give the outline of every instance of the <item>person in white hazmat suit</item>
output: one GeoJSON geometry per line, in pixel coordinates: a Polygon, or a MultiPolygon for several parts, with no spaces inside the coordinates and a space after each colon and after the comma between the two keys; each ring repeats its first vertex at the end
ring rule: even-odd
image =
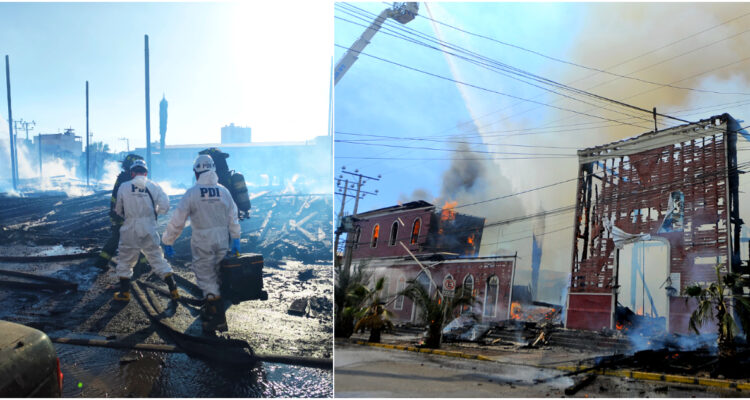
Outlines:
{"type": "Polygon", "coordinates": [[[159,236],[156,230],[157,214],[166,214],[169,208],[169,201],[167,196],[158,184],[147,179],[148,170],[144,160],[135,160],[132,165],[130,171],[132,179],[121,184],[118,190],[115,212],[125,219],[120,229],[118,261],[116,268],[116,274],[120,280],[120,291],[114,294],[114,299],[120,301],[130,301],[130,283],[133,273],[133,268],[142,252],[156,273],[167,283],[173,299],[179,299],[178,289],[172,275],[173,270],[164,257],[160,244],[159,236]]]}
{"type": "Polygon", "coordinates": [[[232,240],[232,253],[238,253],[240,245],[240,228],[237,208],[228,189],[219,184],[213,159],[208,155],[200,155],[192,165],[197,181],[195,185],[187,190],[168,224],[163,239],[167,256],[171,257],[174,253],[172,246],[183,230],[188,218],[191,218],[192,235],[191,239],[192,261],[192,269],[196,276],[197,283],[206,298],[201,316],[204,331],[227,330],[225,311],[220,295],[219,278],[219,268],[221,260],[226,256],[230,236],[232,240]]]}

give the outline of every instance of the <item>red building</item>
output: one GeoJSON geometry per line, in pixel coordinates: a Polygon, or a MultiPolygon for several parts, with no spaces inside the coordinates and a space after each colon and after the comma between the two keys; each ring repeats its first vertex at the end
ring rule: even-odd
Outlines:
{"type": "Polygon", "coordinates": [[[509,319],[511,294],[515,268],[515,256],[477,257],[481,241],[484,219],[455,212],[450,206],[438,211],[434,205],[424,201],[417,201],[359,214],[353,222],[354,230],[352,252],[352,266],[364,266],[370,270],[375,281],[385,276],[384,297],[390,299],[387,306],[394,315],[394,322],[418,322],[418,308],[406,297],[396,295],[405,288],[410,280],[418,281],[433,294],[437,290],[449,296],[458,285],[471,290],[479,301],[469,310],[480,316],[482,321],[496,321],[509,319]]]}
{"type": "Polygon", "coordinates": [[[717,278],[715,266],[722,263],[724,270],[740,272],[740,228],[737,159],[737,133],[742,129],[731,116],[725,114],[694,123],[643,134],[637,137],[579,151],[579,173],[572,258],[572,268],[566,324],[568,328],[596,330],[603,328],[620,328],[624,322],[618,319],[624,308],[632,308],[630,313],[650,318],[651,323],[671,332],[687,333],[690,314],[694,308],[681,294],[686,286],[695,282],[714,282],[717,278]]]}

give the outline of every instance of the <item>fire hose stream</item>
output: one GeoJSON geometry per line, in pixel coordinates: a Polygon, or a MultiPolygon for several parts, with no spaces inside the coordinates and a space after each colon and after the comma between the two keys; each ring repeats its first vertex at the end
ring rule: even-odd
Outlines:
{"type": "Polygon", "coordinates": [[[257,363],[261,361],[327,369],[332,369],[333,365],[331,358],[321,358],[279,355],[267,355],[255,354],[252,349],[246,342],[235,339],[223,339],[193,336],[184,334],[158,315],[163,315],[164,310],[159,308],[160,303],[156,301],[150,302],[148,296],[140,286],[140,282],[134,282],[132,288],[139,302],[151,320],[166,331],[169,336],[173,339],[179,348],[189,355],[205,359],[227,363],[244,365],[257,363]]]}

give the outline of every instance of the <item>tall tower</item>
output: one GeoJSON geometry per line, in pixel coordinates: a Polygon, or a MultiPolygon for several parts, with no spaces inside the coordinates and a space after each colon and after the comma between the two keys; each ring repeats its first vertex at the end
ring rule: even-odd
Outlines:
{"type": "Polygon", "coordinates": [[[168,103],[165,98],[165,95],[163,95],[163,99],[160,102],[160,115],[159,113],[160,119],[160,154],[162,158],[164,155],[165,143],[165,139],[167,128],[167,113],[168,103]]]}

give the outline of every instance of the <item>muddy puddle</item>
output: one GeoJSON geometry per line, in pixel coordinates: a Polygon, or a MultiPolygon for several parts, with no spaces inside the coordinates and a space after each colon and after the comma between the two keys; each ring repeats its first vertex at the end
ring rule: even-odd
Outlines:
{"type": "Polygon", "coordinates": [[[272,363],[262,363],[257,366],[245,369],[209,364],[181,353],[159,353],[55,344],[64,376],[63,397],[303,397],[332,397],[332,371],[272,363]]]}

